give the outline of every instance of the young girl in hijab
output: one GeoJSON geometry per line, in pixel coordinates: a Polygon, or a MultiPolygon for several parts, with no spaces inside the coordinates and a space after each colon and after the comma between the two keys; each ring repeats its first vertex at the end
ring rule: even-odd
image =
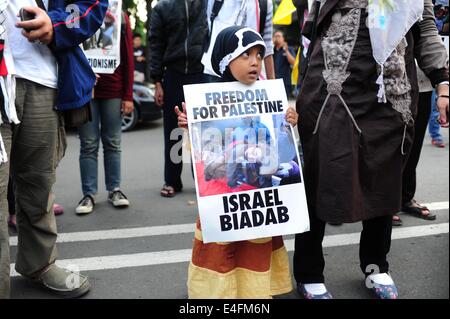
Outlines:
{"type": "MultiPolygon", "coordinates": [[[[244,298],[253,299],[270,298],[275,295],[289,293],[292,289],[292,284],[287,251],[284,245],[282,237],[263,238],[254,240],[223,243],[203,243],[200,221],[197,217],[192,257],[189,267],[188,280],[188,290],[189,298],[244,298]]],[[[265,43],[259,34],[251,29],[233,26],[225,29],[219,33],[215,43],[211,60],[215,72],[220,75],[223,82],[238,81],[248,86],[258,80],[265,51],[265,43]]],[[[187,121],[185,104],[183,102],[183,113],[175,106],[179,127],[187,127],[187,121]]],[[[285,119],[292,125],[296,125],[298,116],[293,108],[288,108],[285,119]]]]}

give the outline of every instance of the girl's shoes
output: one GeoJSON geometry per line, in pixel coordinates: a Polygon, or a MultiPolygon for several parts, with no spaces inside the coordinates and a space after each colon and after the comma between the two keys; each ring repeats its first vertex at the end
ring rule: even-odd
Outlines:
{"type": "Polygon", "coordinates": [[[396,286],[389,274],[385,273],[381,274],[371,275],[369,277],[371,285],[372,286],[368,288],[376,295],[377,298],[382,299],[398,299],[398,291],[396,286]]]}
{"type": "MultiPolygon", "coordinates": [[[[333,299],[331,293],[327,291],[324,285],[322,284],[325,291],[325,292],[316,293],[313,291],[308,291],[307,287],[305,287],[305,284],[298,283],[297,286],[297,290],[300,295],[303,299],[333,299]]],[[[306,286],[315,286],[320,284],[309,284],[306,286]]]]}

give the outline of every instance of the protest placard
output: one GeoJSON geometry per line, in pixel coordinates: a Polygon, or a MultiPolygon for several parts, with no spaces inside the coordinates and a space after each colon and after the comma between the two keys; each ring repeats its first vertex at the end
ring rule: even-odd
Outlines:
{"type": "Polygon", "coordinates": [[[112,74],[120,64],[120,45],[121,33],[122,15],[121,11],[122,5],[122,0],[109,0],[109,6],[103,23],[99,30],[89,39],[85,41],[82,45],[85,54],[88,60],[90,65],[95,73],[106,74],[112,74]]]}
{"type": "Polygon", "coordinates": [[[285,121],[285,114],[288,107],[288,102],[282,80],[256,81],[250,86],[235,82],[187,85],[184,88],[189,126],[189,132],[198,204],[204,242],[227,242],[253,239],[304,232],[309,230],[309,220],[301,167],[297,145],[292,127],[285,121]]]}

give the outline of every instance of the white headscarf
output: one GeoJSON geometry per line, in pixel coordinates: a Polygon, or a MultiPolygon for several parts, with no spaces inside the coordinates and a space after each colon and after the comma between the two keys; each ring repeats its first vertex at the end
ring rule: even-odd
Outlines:
{"type": "Polygon", "coordinates": [[[422,18],[424,6],[424,0],[369,0],[368,12],[369,16],[368,21],[368,25],[374,58],[381,68],[381,73],[376,83],[380,86],[378,94],[379,102],[386,102],[386,98],[383,81],[383,65],[399,44],[413,25],[422,18]]]}

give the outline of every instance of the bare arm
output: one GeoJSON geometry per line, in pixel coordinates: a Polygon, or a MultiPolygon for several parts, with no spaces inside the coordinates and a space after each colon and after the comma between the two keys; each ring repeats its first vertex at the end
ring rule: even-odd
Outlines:
{"type": "Polygon", "coordinates": [[[289,63],[289,64],[293,66],[295,63],[295,56],[292,55],[287,44],[288,43],[285,43],[284,50],[286,54],[287,59],[289,63]]]}

